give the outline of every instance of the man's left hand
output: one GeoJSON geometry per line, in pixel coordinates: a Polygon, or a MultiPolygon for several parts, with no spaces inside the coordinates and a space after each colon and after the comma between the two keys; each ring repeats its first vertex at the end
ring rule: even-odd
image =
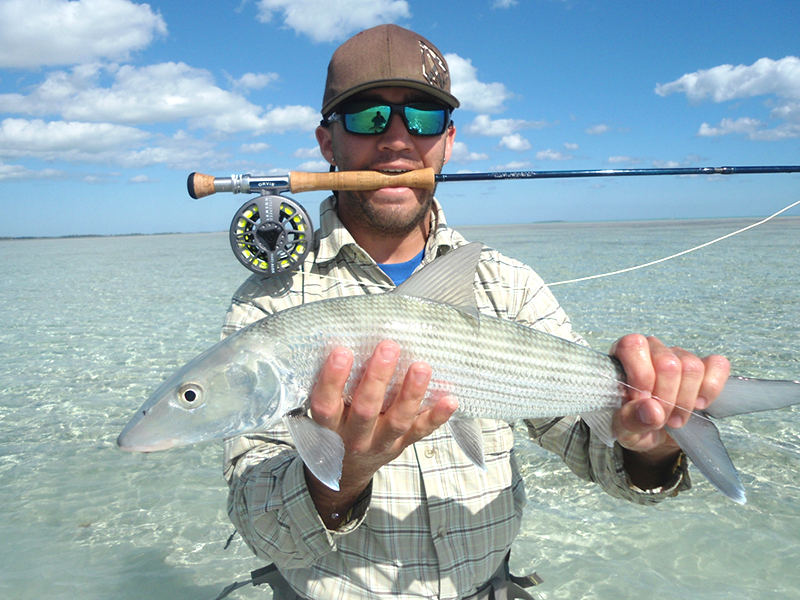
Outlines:
{"type": "Polygon", "coordinates": [[[728,379],[730,368],[728,360],[722,356],[712,355],[702,359],[687,351],[677,347],[667,348],[658,338],[632,334],[623,337],[612,345],[610,354],[620,360],[627,376],[628,394],[621,407],[614,413],[612,429],[619,443],[626,449],[636,454],[626,453],[626,469],[635,481],[635,470],[647,469],[650,464],[656,470],[668,463],[673,464],[680,450],[677,444],[664,429],[665,424],[674,429],[683,427],[695,409],[704,409],[716,399],[728,379]]]}

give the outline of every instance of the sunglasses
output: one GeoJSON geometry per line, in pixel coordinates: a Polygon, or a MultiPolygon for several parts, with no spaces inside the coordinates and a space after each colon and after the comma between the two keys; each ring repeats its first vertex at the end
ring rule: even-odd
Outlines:
{"type": "Polygon", "coordinates": [[[358,135],[378,135],[384,133],[389,125],[392,115],[397,114],[401,117],[409,133],[416,136],[434,136],[441,135],[447,128],[450,123],[450,110],[436,103],[424,102],[416,102],[404,104],[395,104],[377,101],[362,101],[348,104],[342,107],[341,111],[332,113],[324,122],[328,123],[336,121],[340,123],[347,132],[358,135]]]}

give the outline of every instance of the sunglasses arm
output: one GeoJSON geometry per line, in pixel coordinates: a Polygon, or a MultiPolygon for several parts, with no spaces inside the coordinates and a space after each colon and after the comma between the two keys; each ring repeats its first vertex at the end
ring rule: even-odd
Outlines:
{"type": "Polygon", "coordinates": [[[196,199],[208,196],[218,192],[245,193],[262,193],[269,192],[276,194],[287,192],[297,193],[301,192],[334,190],[345,191],[361,191],[372,190],[388,187],[406,187],[432,190],[435,186],[435,175],[433,169],[428,168],[396,174],[387,174],[374,171],[351,171],[324,173],[291,172],[287,175],[273,176],[234,175],[230,177],[216,177],[199,173],[190,174],[187,183],[189,195],[196,199]]]}

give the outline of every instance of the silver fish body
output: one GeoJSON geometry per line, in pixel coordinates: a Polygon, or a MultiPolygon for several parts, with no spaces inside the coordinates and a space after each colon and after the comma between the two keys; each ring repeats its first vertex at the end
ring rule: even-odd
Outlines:
{"type": "MultiPolygon", "coordinates": [[[[308,397],[325,359],[335,347],[348,347],[354,354],[354,367],[345,389],[345,401],[350,399],[378,342],[393,339],[402,348],[399,367],[386,395],[384,407],[393,400],[408,367],[417,360],[429,363],[433,375],[421,409],[432,405],[445,394],[456,398],[460,408],[447,423],[457,443],[475,465],[485,469],[481,431],[474,419],[487,418],[513,422],[521,419],[580,415],[606,444],[613,444],[610,416],[625,396],[625,375],[617,360],[586,347],[510,321],[478,314],[473,288],[474,273],[482,246],[470,243],[431,263],[390,293],[323,300],[291,308],[269,316],[229,336],[193,360],[164,382],[135,414],[118,438],[118,445],[125,450],[147,452],[268,429],[283,419],[303,461],[320,480],[337,490],[344,448],[338,434],[317,424],[307,415],[308,397]]],[[[800,404],[800,386],[795,382],[762,382],[732,377],[723,395],[704,412],[694,411],[686,427],[669,432],[711,482],[733,500],[744,503],[744,489],[709,416],[727,416],[800,404]]]]}
{"type": "Polygon", "coordinates": [[[385,406],[394,398],[406,370],[414,361],[424,361],[431,366],[433,375],[422,408],[427,408],[447,393],[459,401],[458,416],[514,421],[525,418],[562,416],[619,407],[624,392],[620,383],[625,375],[616,360],[588,348],[507,320],[483,315],[477,318],[450,305],[398,294],[373,295],[325,300],[287,310],[263,319],[244,334],[252,347],[268,348],[284,372],[292,374],[287,386],[298,407],[304,402],[325,358],[335,347],[346,347],[354,352],[354,368],[345,391],[345,400],[349,399],[359,382],[367,361],[380,340],[394,340],[401,348],[400,364],[386,397],[385,406]]]}

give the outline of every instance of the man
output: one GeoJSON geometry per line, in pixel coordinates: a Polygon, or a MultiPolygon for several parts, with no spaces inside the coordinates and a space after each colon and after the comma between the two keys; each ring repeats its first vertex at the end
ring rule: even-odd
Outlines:
{"type": "MultiPolygon", "coordinates": [[[[285,429],[227,440],[225,473],[230,485],[229,516],[256,555],[275,563],[289,585],[276,598],[489,598],[489,589],[505,585],[504,560],[518,531],[526,494],[514,460],[511,426],[495,421],[482,421],[487,471],[481,472],[461,453],[444,424],[457,407],[457,399],[445,397],[430,409],[417,414],[432,371],[422,362],[409,367],[400,392],[384,413],[380,409],[400,351],[392,340],[380,342],[349,405],[341,397],[353,363],[351,351],[342,348],[332,351],[311,394],[311,414],[318,423],[340,433],[346,447],[338,493],[321,484],[302,464],[285,429]]],[[[324,158],[341,170],[405,171],[427,167],[439,172],[451,156],[456,130],[449,115],[460,103],[451,93],[447,63],[433,44],[414,33],[390,24],[367,30],[346,41],[334,54],[329,67],[317,140],[324,158]]],[[[680,427],[694,408],[707,406],[718,395],[728,375],[728,362],[719,356],[700,359],[680,349],[666,347],[656,339],[631,334],[616,342],[610,351],[623,363],[634,392],[614,415],[613,428],[620,443],[608,449],[578,417],[527,422],[532,437],[541,445],[559,454],[576,474],[600,484],[610,494],[638,503],[653,503],[690,487],[681,452],[662,427],[680,427]]],[[[236,292],[222,333],[229,333],[272,312],[321,298],[382,292],[418,268],[466,241],[446,225],[441,207],[426,189],[389,188],[365,192],[341,192],[321,205],[321,224],[313,251],[299,272],[274,278],[252,277],[236,292]]],[[[489,249],[483,249],[474,292],[481,312],[515,320],[580,343],[562,309],[532,270],[489,249]]]]}

